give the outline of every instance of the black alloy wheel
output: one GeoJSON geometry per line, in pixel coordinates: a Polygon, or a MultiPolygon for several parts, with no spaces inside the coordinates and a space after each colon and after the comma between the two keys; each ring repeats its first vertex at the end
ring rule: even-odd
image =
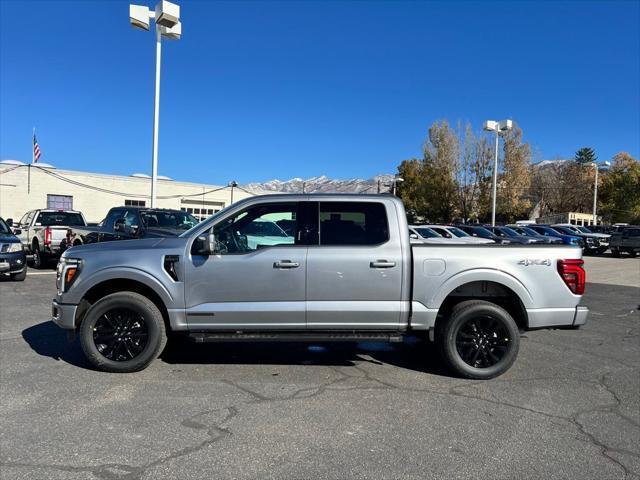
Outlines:
{"type": "Polygon", "coordinates": [[[468,365],[475,368],[487,368],[496,365],[502,360],[509,349],[511,340],[509,332],[501,320],[495,318],[489,315],[483,315],[481,316],[467,319],[459,328],[456,335],[456,349],[462,360],[468,365]]]}
{"type": "Polygon", "coordinates": [[[436,323],[435,332],[436,344],[445,363],[453,373],[468,379],[487,379],[494,378],[504,373],[513,365],[519,351],[520,331],[513,317],[501,306],[485,300],[466,300],[455,305],[447,317],[436,323]]]}
{"type": "Polygon", "coordinates": [[[82,349],[86,357],[93,366],[102,371],[118,373],[123,373],[139,371],[147,367],[163,351],[167,338],[164,319],[158,305],[148,298],[136,292],[124,291],[107,295],[91,305],[79,325],[78,332],[82,349]]]}
{"type": "Polygon", "coordinates": [[[120,362],[134,359],[143,351],[147,343],[149,334],[145,319],[139,312],[125,308],[114,308],[104,313],[96,322],[93,331],[93,341],[98,352],[106,358],[113,361],[120,362]]]}

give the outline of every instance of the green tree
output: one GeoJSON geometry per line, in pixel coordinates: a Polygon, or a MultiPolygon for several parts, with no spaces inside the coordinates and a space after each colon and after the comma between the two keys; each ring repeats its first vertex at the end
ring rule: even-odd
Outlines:
{"type": "Polygon", "coordinates": [[[531,184],[531,150],[530,145],[522,141],[523,131],[516,125],[504,138],[502,172],[499,176],[496,216],[503,221],[511,222],[528,215],[531,204],[529,200],[529,191],[531,184]]]}
{"type": "Polygon", "coordinates": [[[447,121],[436,122],[430,127],[427,140],[424,145],[424,197],[426,204],[426,216],[430,221],[449,222],[455,216],[458,202],[458,188],[456,180],[456,174],[459,154],[460,152],[458,136],[454,130],[450,128],[447,121]]]}
{"type": "Polygon", "coordinates": [[[600,212],[611,223],[619,222],[634,223],[640,223],[640,162],[625,151],[614,155],[612,166],[608,172],[602,176],[602,184],[599,196],[599,200],[601,205],[600,212]]]}
{"type": "Polygon", "coordinates": [[[574,161],[580,164],[586,164],[598,161],[594,150],[589,147],[583,147],[578,150],[575,154],[574,161]]]}
{"type": "Polygon", "coordinates": [[[415,159],[405,160],[398,166],[398,174],[404,181],[397,184],[397,194],[403,200],[409,221],[413,222],[420,218],[425,216],[426,210],[424,172],[424,161],[415,159]]]}

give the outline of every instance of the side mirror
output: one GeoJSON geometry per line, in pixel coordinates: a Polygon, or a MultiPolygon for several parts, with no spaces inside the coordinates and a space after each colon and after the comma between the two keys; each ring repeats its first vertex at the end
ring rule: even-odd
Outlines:
{"type": "Polygon", "coordinates": [[[14,226],[13,225],[13,219],[11,218],[9,218],[6,220],[6,224],[10,227],[14,226]]]}
{"type": "Polygon", "coordinates": [[[411,239],[419,239],[419,236],[417,234],[413,233],[412,233],[409,235],[411,239]]]}
{"type": "Polygon", "coordinates": [[[13,229],[14,236],[15,235],[20,235],[22,232],[22,230],[18,228],[17,228],[13,229]]]}
{"type": "Polygon", "coordinates": [[[119,218],[121,219],[117,219],[114,224],[114,231],[122,233],[125,233],[125,219],[123,218],[119,218]]]}
{"type": "Polygon", "coordinates": [[[208,256],[214,254],[216,245],[215,236],[212,232],[210,234],[198,236],[194,242],[193,247],[193,253],[201,255],[208,256]]]}

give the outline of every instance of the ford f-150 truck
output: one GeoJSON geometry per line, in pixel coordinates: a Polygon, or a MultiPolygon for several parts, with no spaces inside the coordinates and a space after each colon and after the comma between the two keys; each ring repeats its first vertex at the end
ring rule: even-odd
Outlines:
{"type": "Polygon", "coordinates": [[[12,220],[8,221],[14,232],[20,238],[25,249],[32,257],[33,267],[38,268],[46,266],[49,259],[57,259],[64,250],[68,229],[86,226],[86,221],[81,212],[69,210],[43,209],[37,209],[25,213],[19,223],[15,225],[12,220]]]}
{"type": "Polygon", "coordinates": [[[82,226],[69,229],[63,244],[64,248],[86,244],[119,240],[127,240],[145,238],[159,238],[169,236],[177,236],[197,224],[198,220],[190,214],[180,210],[127,206],[111,208],[104,219],[96,226],[82,226]]]}
{"type": "Polygon", "coordinates": [[[177,237],[153,238],[78,246],[64,252],[57,269],[57,295],[52,304],[53,321],[79,338],[86,357],[96,368],[117,373],[142,370],[162,352],[169,332],[185,334],[196,342],[237,341],[401,341],[405,334],[422,334],[436,343],[446,364],[456,375],[483,380],[504,373],[516,359],[521,331],[543,328],[573,328],[585,323],[589,309],[579,304],[586,284],[580,248],[571,246],[467,245],[411,244],[403,203],[395,197],[384,195],[281,195],[253,196],[232,205],[177,237]],[[292,234],[276,244],[272,234],[262,243],[256,223],[283,221],[293,222],[292,234]]]}

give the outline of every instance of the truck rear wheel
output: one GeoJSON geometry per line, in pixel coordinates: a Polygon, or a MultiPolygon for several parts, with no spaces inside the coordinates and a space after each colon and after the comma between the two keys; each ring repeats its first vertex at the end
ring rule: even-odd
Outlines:
{"type": "Polygon", "coordinates": [[[496,377],[507,371],[514,362],[518,354],[520,334],[517,325],[509,313],[498,305],[482,300],[471,300],[459,303],[453,309],[448,319],[436,327],[436,342],[445,363],[456,374],[462,377],[472,379],[488,379],[496,377]]]}
{"type": "Polygon", "coordinates": [[[40,250],[38,242],[34,241],[32,247],[32,259],[33,267],[36,269],[40,269],[44,267],[45,261],[40,250]]]}
{"type": "Polygon", "coordinates": [[[91,306],[81,324],[79,330],[80,341],[83,352],[92,365],[103,371],[119,373],[135,372],[146,368],[162,351],[166,343],[166,331],[162,315],[157,306],[147,298],[135,292],[117,292],[101,299],[91,306]]]}

